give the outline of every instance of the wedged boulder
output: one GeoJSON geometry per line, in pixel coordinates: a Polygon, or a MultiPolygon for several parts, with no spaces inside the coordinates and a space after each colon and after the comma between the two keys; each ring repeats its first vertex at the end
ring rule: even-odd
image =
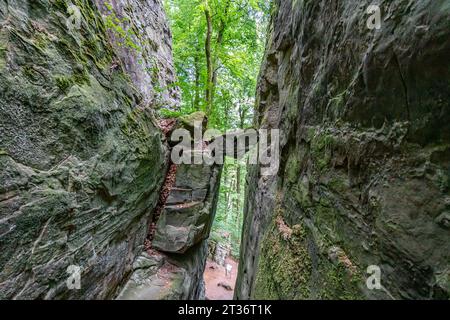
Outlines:
{"type": "Polygon", "coordinates": [[[173,205],[192,202],[203,202],[205,199],[207,195],[208,191],[205,187],[205,189],[188,189],[178,188],[174,187],[171,191],[167,201],[167,205],[173,205]]]}
{"type": "Polygon", "coordinates": [[[194,190],[210,190],[211,187],[214,187],[214,184],[218,182],[216,181],[217,175],[217,167],[213,166],[203,165],[188,165],[182,164],[177,167],[177,172],[175,186],[177,188],[184,188],[194,190]]]}
{"type": "Polygon", "coordinates": [[[246,192],[245,219],[236,297],[242,299],[448,299],[450,295],[450,235],[449,230],[450,190],[450,30],[449,26],[450,8],[448,0],[311,1],[275,0],[267,48],[258,87],[255,127],[280,129],[280,170],[275,176],[263,177],[259,166],[250,167],[246,192]],[[371,5],[379,6],[381,16],[379,29],[368,29],[367,22],[372,16],[366,13],[371,5]],[[365,283],[375,266],[381,271],[381,289],[372,291],[365,283]]]}
{"type": "Polygon", "coordinates": [[[222,170],[222,165],[183,165],[177,167],[175,178],[166,203],[162,210],[156,225],[156,229],[151,242],[151,249],[143,254],[136,260],[132,274],[118,298],[124,300],[154,300],[177,299],[204,299],[205,291],[203,276],[208,252],[208,238],[215,215],[219,193],[220,178],[222,170]]]}
{"type": "Polygon", "coordinates": [[[184,253],[193,246],[208,238],[215,214],[217,204],[219,183],[220,183],[221,166],[216,165],[212,166],[200,165],[180,165],[177,170],[175,185],[170,192],[168,204],[165,206],[157,223],[155,235],[152,245],[155,249],[165,252],[176,253],[184,253]],[[182,201],[186,198],[186,202],[182,201]]]}
{"type": "Polygon", "coordinates": [[[182,253],[202,239],[201,234],[205,228],[205,223],[206,217],[209,213],[203,211],[203,203],[193,203],[185,205],[181,208],[181,206],[166,206],[162,213],[157,225],[157,230],[153,243],[153,247],[164,252],[177,252],[182,253]]]}

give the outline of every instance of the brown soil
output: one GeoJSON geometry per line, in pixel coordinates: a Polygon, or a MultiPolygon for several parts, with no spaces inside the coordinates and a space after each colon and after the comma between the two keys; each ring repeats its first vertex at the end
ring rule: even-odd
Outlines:
{"type": "Polygon", "coordinates": [[[233,266],[230,278],[225,275],[225,267],[219,265],[214,262],[208,260],[207,263],[204,275],[205,284],[206,288],[206,298],[209,300],[231,300],[233,299],[236,280],[237,279],[238,263],[231,259],[227,259],[225,262],[233,266]],[[233,290],[231,291],[226,290],[221,284],[229,285],[233,290]]]}

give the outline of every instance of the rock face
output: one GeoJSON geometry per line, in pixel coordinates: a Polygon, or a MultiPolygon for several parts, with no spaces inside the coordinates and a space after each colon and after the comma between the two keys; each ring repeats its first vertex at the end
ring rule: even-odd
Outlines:
{"type": "Polygon", "coordinates": [[[226,264],[226,258],[230,256],[230,252],[231,250],[229,245],[227,244],[223,244],[219,243],[216,247],[215,252],[213,259],[217,264],[221,266],[225,266],[226,264]]]}
{"type": "Polygon", "coordinates": [[[125,300],[139,300],[200,299],[204,298],[204,285],[203,278],[208,250],[207,242],[216,212],[222,165],[186,165],[182,164],[177,167],[176,179],[156,226],[156,230],[152,245],[152,250],[145,252],[136,262],[132,276],[125,286],[118,299],[125,300]]]}
{"type": "MultiPolygon", "coordinates": [[[[208,254],[208,240],[215,215],[219,194],[220,180],[223,166],[218,164],[206,165],[180,164],[172,165],[166,178],[158,207],[156,208],[146,249],[136,261],[133,267],[133,273],[118,296],[118,300],[190,300],[205,299],[205,288],[203,276],[208,254]]],[[[166,132],[170,132],[175,128],[184,128],[188,130],[194,130],[194,120],[200,119],[200,123],[207,125],[206,116],[202,113],[195,113],[171,125],[166,132]]],[[[191,156],[202,154],[202,150],[195,150],[190,152],[191,156]]]]}
{"type": "Polygon", "coordinates": [[[205,165],[189,165],[181,164],[177,170],[176,181],[170,193],[167,203],[162,212],[157,224],[155,238],[153,241],[153,247],[158,250],[170,253],[184,253],[195,245],[207,239],[210,233],[217,205],[221,171],[222,167],[218,165],[209,166],[205,165]]]}
{"type": "MultiPolygon", "coordinates": [[[[65,1],[22,0],[0,2],[0,299],[55,299],[60,298],[98,299],[114,297],[124,279],[130,272],[136,256],[142,252],[151,213],[156,204],[167,167],[167,149],[161,141],[163,137],[153,120],[148,90],[154,92],[156,88],[146,86],[148,79],[132,57],[139,57],[147,67],[156,61],[157,78],[165,83],[173,81],[169,35],[159,1],[109,1],[119,18],[125,5],[129,7],[135,33],[150,37],[151,41],[134,43],[132,37],[118,50],[118,38],[114,36],[126,29],[120,25],[124,20],[108,20],[100,1],[73,0],[74,7],[69,7],[65,1]],[[69,266],[81,267],[81,290],[69,290],[65,283],[71,274],[66,272],[69,266]]],[[[170,106],[172,97],[166,96],[159,102],[170,106]]]]}
{"type": "Polygon", "coordinates": [[[447,0],[402,1],[383,0],[377,1],[381,9],[381,28],[370,30],[366,23],[370,17],[365,11],[373,1],[310,1],[276,0],[267,49],[259,83],[256,122],[259,127],[281,129],[281,166],[277,176],[263,178],[258,167],[252,168],[249,175],[246,215],[236,296],[240,299],[257,298],[309,299],[396,298],[423,299],[450,298],[450,235],[449,230],[450,190],[450,30],[448,26],[450,6],[447,0]],[[366,287],[367,268],[373,265],[381,269],[381,290],[370,290],[366,287]]]}

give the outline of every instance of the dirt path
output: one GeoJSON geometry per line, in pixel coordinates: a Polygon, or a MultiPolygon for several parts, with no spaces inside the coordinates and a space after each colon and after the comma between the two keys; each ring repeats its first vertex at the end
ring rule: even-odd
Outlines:
{"type": "Polygon", "coordinates": [[[225,267],[217,265],[216,263],[211,261],[207,261],[207,263],[204,276],[206,289],[206,298],[209,300],[232,300],[233,298],[236,280],[237,276],[238,266],[237,262],[231,259],[227,259],[226,263],[231,264],[233,268],[230,277],[226,277],[225,271],[225,267]],[[223,286],[219,285],[220,283],[231,287],[231,291],[224,288],[223,286]]]}

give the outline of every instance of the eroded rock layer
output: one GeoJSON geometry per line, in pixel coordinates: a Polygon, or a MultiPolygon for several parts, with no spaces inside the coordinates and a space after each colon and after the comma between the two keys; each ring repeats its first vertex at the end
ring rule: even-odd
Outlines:
{"type": "Polygon", "coordinates": [[[277,176],[262,177],[258,167],[252,168],[249,175],[241,260],[236,296],[241,299],[256,298],[294,299],[411,298],[423,299],[450,298],[450,235],[449,230],[450,208],[450,63],[450,3],[445,0],[375,0],[381,10],[381,28],[372,30],[367,27],[369,16],[366,11],[373,1],[336,1],[276,0],[267,49],[259,82],[256,121],[259,127],[281,129],[281,166],[277,176]],[[381,290],[370,290],[366,285],[367,269],[370,265],[381,268],[381,290]]]}
{"type": "Polygon", "coordinates": [[[203,275],[208,251],[207,241],[216,212],[222,165],[188,165],[182,164],[177,167],[176,179],[156,225],[155,235],[150,248],[139,257],[134,266],[134,272],[117,299],[123,300],[168,300],[172,299],[181,300],[205,299],[203,275]]]}
{"type": "MultiPolygon", "coordinates": [[[[0,299],[40,299],[65,298],[98,299],[114,297],[131,270],[136,256],[142,252],[152,210],[156,204],[167,167],[167,149],[162,142],[163,136],[155,124],[151,112],[155,99],[149,99],[149,90],[140,65],[155,65],[156,79],[168,84],[174,79],[171,63],[170,37],[159,1],[137,1],[47,0],[13,1],[0,2],[0,299]],[[145,16],[130,20],[123,19],[122,8],[127,5],[134,10],[130,14],[133,19],[136,11],[145,16]],[[75,276],[78,266],[81,271],[81,287],[77,288],[75,276]],[[138,34],[149,37],[152,41],[136,41],[138,34]]],[[[159,103],[170,105],[172,95],[159,97],[159,103]]]]}

